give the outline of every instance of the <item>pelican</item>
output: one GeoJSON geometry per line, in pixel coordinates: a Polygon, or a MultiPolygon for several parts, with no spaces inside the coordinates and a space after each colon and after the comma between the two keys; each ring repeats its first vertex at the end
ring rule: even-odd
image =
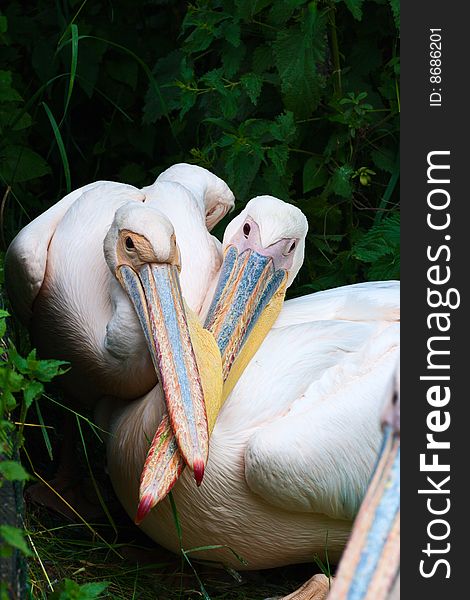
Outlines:
{"type": "MultiPolygon", "coordinates": [[[[62,382],[71,398],[92,407],[105,394],[126,399],[138,397],[156,385],[157,376],[167,392],[169,414],[183,456],[192,469],[198,484],[202,479],[208,446],[203,384],[192,346],[177,273],[181,267],[173,224],[146,197],[144,192],[130,186],[112,182],[96,182],[71,193],[23,229],[12,242],[6,255],[6,281],[11,302],[18,316],[30,327],[33,341],[41,353],[70,361],[74,367],[62,382]],[[168,361],[167,356],[176,356],[175,361],[168,361]]],[[[198,228],[193,243],[199,243],[206,253],[206,264],[215,270],[220,262],[218,245],[208,231],[233,205],[233,194],[224,182],[204,169],[182,164],[174,167],[181,182],[175,184],[172,169],[165,171],[152,188],[163,196],[172,196],[181,205],[188,204],[205,225],[198,228]],[[193,188],[187,189],[188,169],[193,177],[193,188]]],[[[198,277],[197,285],[208,287],[211,270],[198,277]]],[[[189,272],[185,277],[194,278],[189,272]]]]}
{"type": "MultiPolygon", "coordinates": [[[[151,188],[152,196],[129,185],[105,181],[98,181],[73,191],[22,229],[9,246],[5,260],[5,276],[7,292],[16,315],[30,329],[33,343],[43,356],[53,356],[70,362],[74,366],[60,381],[70,397],[82,405],[93,406],[105,393],[120,398],[137,398],[151,389],[157,381],[146,339],[133,306],[106,261],[102,246],[118,210],[126,203],[156,207],[155,198],[160,198],[163,212],[168,211],[173,216],[171,225],[166,224],[181,241],[183,256],[192,252],[199,257],[205,268],[196,273],[186,265],[182,266],[180,276],[187,304],[195,313],[201,309],[193,299],[202,297],[221,265],[220,244],[208,231],[234,206],[234,195],[223,181],[205,169],[191,165],[179,164],[162,173],[151,188]],[[179,220],[170,210],[173,203],[180,212],[179,220]],[[190,233],[185,223],[195,223],[190,233]],[[181,183],[174,182],[177,173],[181,183]]],[[[163,216],[151,211],[149,222],[162,220],[163,216]]],[[[110,247],[107,255],[110,260],[114,250],[110,247]]],[[[144,217],[141,223],[136,223],[138,229],[146,223],[144,217]]],[[[153,231],[153,238],[158,238],[158,231],[153,231]]]]}

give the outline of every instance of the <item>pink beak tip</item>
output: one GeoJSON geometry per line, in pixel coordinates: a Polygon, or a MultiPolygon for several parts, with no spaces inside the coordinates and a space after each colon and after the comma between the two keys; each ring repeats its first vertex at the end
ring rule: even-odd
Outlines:
{"type": "Polygon", "coordinates": [[[154,505],[152,495],[146,493],[140,500],[136,516],[134,520],[136,525],[140,525],[141,523],[146,517],[154,505]]]}
{"type": "Polygon", "coordinates": [[[204,462],[202,459],[198,459],[194,461],[194,469],[193,467],[194,476],[196,483],[198,487],[201,485],[203,479],[205,466],[204,462]]]}

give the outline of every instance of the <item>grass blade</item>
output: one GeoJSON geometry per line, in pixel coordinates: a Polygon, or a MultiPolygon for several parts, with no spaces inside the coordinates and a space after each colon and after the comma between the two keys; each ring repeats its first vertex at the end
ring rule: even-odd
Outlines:
{"type": "Polygon", "coordinates": [[[88,469],[92,482],[92,483],[101,506],[116,536],[115,543],[118,535],[117,528],[114,521],[102,496],[101,492],[97,483],[90,464],[86,445],[82,430],[79,416],[75,414],[76,421],[80,436],[83,448],[88,469]]]}
{"type": "Polygon", "coordinates": [[[38,418],[41,428],[42,433],[46,447],[50,460],[53,461],[53,454],[52,447],[48,433],[42,415],[39,405],[38,401],[35,399],[35,405],[38,418]]]}
{"type": "Polygon", "coordinates": [[[71,179],[69,163],[67,155],[61,134],[59,128],[55,119],[47,104],[44,102],[41,103],[44,108],[49,120],[57,143],[59,150],[63,166],[65,176],[66,184],[66,190],[69,194],[71,190],[71,179]]]}
{"type": "Polygon", "coordinates": [[[63,116],[60,123],[59,127],[61,126],[66,116],[72,94],[73,90],[76,73],[77,69],[78,59],[78,44],[79,40],[78,31],[78,27],[75,23],[70,26],[71,32],[71,63],[69,84],[68,89],[64,110],[63,116]]]}

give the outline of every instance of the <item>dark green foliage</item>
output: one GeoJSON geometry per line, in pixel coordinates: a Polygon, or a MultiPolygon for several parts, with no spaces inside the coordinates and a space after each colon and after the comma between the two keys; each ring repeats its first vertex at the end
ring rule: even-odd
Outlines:
{"type": "MultiPolygon", "coordinates": [[[[149,0],[145,2],[64,0],[56,4],[40,0],[32,11],[29,3],[13,0],[0,15],[0,45],[3,56],[0,77],[0,183],[6,192],[3,219],[6,243],[19,228],[67,192],[96,179],[118,180],[140,186],[151,183],[160,171],[178,161],[193,162],[214,171],[228,182],[237,196],[237,212],[253,195],[270,193],[297,204],[308,216],[310,227],[305,264],[293,294],[369,279],[397,278],[399,274],[399,246],[391,229],[398,226],[398,165],[399,69],[398,46],[399,3],[392,0],[198,0],[193,3],[149,0]]],[[[226,221],[215,230],[220,237],[226,221]]]]}

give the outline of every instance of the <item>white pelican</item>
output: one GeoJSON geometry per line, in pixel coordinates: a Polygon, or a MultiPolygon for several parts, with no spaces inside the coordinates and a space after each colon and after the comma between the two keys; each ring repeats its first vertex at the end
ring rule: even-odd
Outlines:
{"type": "MultiPolygon", "coordinates": [[[[136,313],[106,263],[102,245],[118,209],[128,202],[141,203],[154,207],[156,198],[160,199],[163,212],[170,213],[177,237],[181,239],[183,255],[196,255],[205,268],[197,272],[183,264],[181,278],[187,304],[197,313],[201,308],[192,298],[204,296],[221,264],[220,244],[208,231],[234,204],[233,194],[222,180],[202,168],[190,165],[175,165],[160,175],[148,194],[129,185],[103,181],[92,183],[69,194],[22,229],[9,246],[5,260],[5,275],[7,291],[15,313],[31,331],[33,343],[43,356],[54,356],[71,362],[73,369],[61,379],[70,397],[92,407],[104,393],[123,398],[135,398],[150,390],[156,383],[156,375],[136,313]],[[176,172],[183,183],[173,182],[176,172]],[[185,222],[194,224],[189,232],[185,222]],[[172,213],[179,209],[179,218],[172,213]]],[[[152,220],[158,223],[161,217],[151,212],[150,229],[152,220]]],[[[153,231],[153,238],[157,237],[159,231],[153,231]]]]}

